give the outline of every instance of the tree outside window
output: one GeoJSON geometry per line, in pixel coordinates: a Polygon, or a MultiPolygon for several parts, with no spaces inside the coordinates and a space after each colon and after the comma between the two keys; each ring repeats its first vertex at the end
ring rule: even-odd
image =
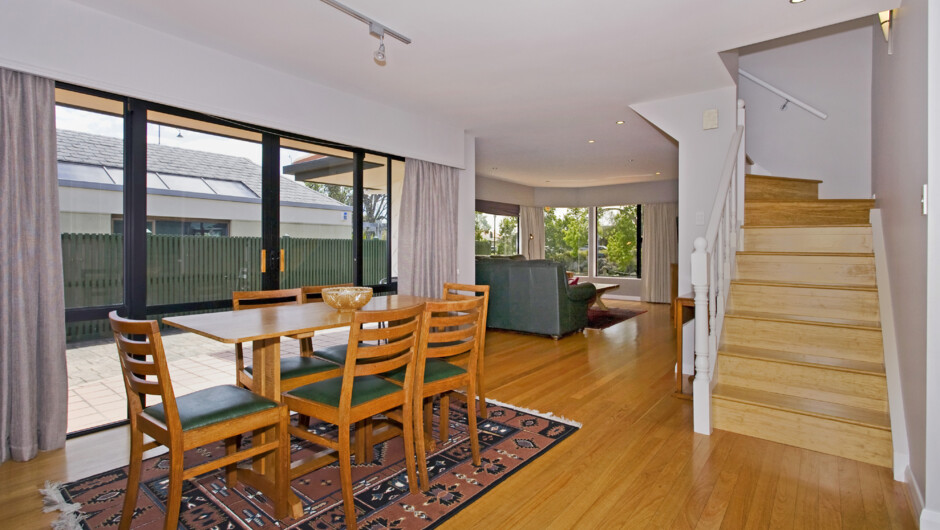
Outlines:
{"type": "Polygon", "coordinates": [[[475,255],[513,255],[518,254],[518,218],[513,216],[504,216],[479,212],[475,212],[475,255]]]}
{"type": "Polygon", "coordinates": [[[624,277],[640,278],[640,246],[639,229],[640,205],[622,205],[624,206],[600,207],[596,209],[597,221],[596,276],[624,277]]]}
{"type": "Polygon", "coordinates": [[[582,275],[588,275],[588,208],[553,208],[545,207],[545,234],[546,240],[545,257],[550,260],[562,263],[568,271],[572,271],[582,275]]]}

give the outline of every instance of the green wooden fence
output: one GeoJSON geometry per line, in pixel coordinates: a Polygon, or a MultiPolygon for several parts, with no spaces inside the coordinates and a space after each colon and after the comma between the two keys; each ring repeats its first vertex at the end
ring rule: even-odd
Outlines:
{"type": "MultiPolygon", "coordinates": [[[[259,237],[220,237],[147,235],[147,305],[157,305],[230,299],[232,291],[261,289],[260,259],[261,241],[259,237]]],[[[121,303],[123,299],[123,236],[108,234],[62,234],[62,241],[66,308],[91,307],[121,303]]],[[[352,282],[352,239],[315,239],[282,237],[279,244],[285,252],[285,271],[281,276],[281,288],[352,282]]],[[[368,285],[381,283],[386,277],[387,240],[363,240],[363,282],[368,285]]],[[[110,336],[110,330],[106,320],[71,323],[67,325],[67,342],[72,342],[110,336]]]]}

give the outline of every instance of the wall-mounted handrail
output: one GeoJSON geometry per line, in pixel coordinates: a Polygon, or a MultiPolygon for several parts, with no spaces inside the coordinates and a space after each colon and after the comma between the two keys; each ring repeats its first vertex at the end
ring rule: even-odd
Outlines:
{"type": "Polygon", "coordinates": [[[743,77],[749,80],[786,100],[787,102],[792,103],[823,120],[827,119],[829,115],[788,93],[781,90],[767,82],[760,79],[748,72],[739,68],[738,73],[743,77]]]}

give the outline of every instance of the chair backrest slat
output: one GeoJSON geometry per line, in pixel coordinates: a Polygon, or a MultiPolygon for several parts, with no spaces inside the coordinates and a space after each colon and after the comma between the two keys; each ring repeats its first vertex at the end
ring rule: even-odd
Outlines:
{"type": "Polygon", "coordinates": [[[159,368],[152,362],[138,360],[134,358],[125,356],[123,362],[129,371],[134,374],[147,376],[151,375],[155,376],[159,374],[159,368]]]}
{"type": "Polygon", "coordinates": [[[423,320],[419,348],[419,366],[425,358],[433,357],[438,358],[470,353],[470,363],[475,362],[478,348],[479,336],[478,328],[482,325],[482,308],[484,301],[483,297],[465,297],[461,299],[427,303],[423,320]]]}
{"type": "Polygon", "coordinates": [[[252,291],[233,291],[232,295],[233,303],[233,309],[237,310],[259,308],[284,305],[299,304],[303,303],[304,297],[300,288],[292,289],[270,290],[252,291]]]}
{"type": "Polygon", "coordinates": [[[301,287],[303,303],[311,303],[322,302],[322,290],[326,288],[337,287],[349,287],[354,285],[351,283],[345,283],[341,284],[308,286],[301,287]]]}

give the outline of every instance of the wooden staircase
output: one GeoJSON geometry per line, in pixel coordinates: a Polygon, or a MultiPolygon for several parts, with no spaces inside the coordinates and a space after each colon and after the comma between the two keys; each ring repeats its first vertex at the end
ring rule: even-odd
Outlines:
{"type": "Polygon", "coordinates": [[[747,175],[745,190],[745,219],[742,248],[736,255],[736,276],[732,283],[718,357],[713,402],[714,427],[891,468],[893,453],[888,408],[880,319],[869,211],[875,204],[870,200],[818,200],[818,181],[747,175]]]}

